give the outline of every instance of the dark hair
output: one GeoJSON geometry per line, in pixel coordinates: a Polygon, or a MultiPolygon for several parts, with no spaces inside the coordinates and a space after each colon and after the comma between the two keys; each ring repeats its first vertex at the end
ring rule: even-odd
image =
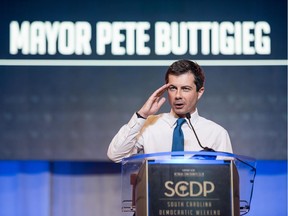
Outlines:
{"type": "Polygon", "coordinates": [[[204,71],[201,68],[198,64],[192,61],[188,60],[179,60],[175,62],[174,62],[168,69],[166,73],[165,78],[166,83],[168,83],[169,75],[173,75],[178,76],[187,73],[192,73],[194,76],[196,88],[197,92],[198,92],[201,87],[203,87],[205,79],[204,71]]]}

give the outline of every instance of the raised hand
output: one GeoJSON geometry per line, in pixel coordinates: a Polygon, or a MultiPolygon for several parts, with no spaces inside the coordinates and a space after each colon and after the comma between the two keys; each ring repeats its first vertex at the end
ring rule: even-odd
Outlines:
{"type": "Polygon", "coordinates": [[[150,115],[152,115],[158,112],[162,105],[165,103],[166,99],[163,97],[162,96],[167,89],[169,85],[170,84],[165,84],[156,90],[148,99],[142,107],[138,112],[139,114],[145,118],[146,118],[150,115]]]}

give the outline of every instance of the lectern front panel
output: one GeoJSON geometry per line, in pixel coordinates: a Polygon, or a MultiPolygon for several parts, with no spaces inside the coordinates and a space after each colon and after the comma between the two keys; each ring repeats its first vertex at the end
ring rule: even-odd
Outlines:
{"type": "Polygon", "coordinates": [[[239,187],[237,171],[232,161],[223,161],[219,160],[207,161],[199,161],[196,163],[181,163],[157,161],[146,161],[139,173],[138,183],[136,194],[136,216],[183,216],[197,215],[202,216],[208,215],[211,216],[238,216],[239,208],[239,187]]]}

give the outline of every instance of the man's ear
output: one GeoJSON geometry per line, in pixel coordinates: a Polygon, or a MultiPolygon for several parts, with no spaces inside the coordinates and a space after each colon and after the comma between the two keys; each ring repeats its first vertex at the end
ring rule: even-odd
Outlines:
{"type": "Polygon", "coordinates": [[[205,89],[204,86],[200,88],[198,92],[198,101],[204,93],[205,89]]]}

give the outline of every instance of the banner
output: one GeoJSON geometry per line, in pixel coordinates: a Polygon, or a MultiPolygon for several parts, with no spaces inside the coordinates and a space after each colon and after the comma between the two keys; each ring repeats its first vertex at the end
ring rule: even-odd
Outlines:
{"type": "MultiPolygon", "coordinates": [[[[139,110],[151,93],[164,83],[164,75],[169,65],[177,59],[190,59],[200,63],[206,74],[205,93],[198,106],[199,114],[220,124],[228,131],[232,142],[234,153],[255,157],[259,159],[287,159],[287,2],[283,0],[277,1],[240,1],[232,2],[227,0],[219,2],[205,1],[121,1],[59,1],[54,0],[47,2],[33,0],[27,1],[14,0],[3,2],[0,10],[0,140],[0,159],[31,159],[108,160],[106,154],[109,143],[121,126],[127,123],[135,111],[139,110]]],[[[170,108],[167,102],[159,111],[169,112],[170,108]]]]}

